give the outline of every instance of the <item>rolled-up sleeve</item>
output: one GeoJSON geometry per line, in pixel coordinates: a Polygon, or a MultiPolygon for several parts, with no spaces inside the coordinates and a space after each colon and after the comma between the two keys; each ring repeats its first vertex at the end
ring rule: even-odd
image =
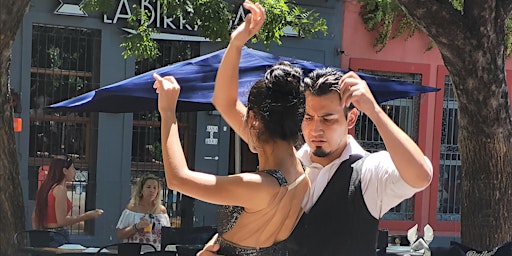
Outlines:
{"type": "MultiPolygon", "coordinates": [[[[363,164],[363,167],[361,173],[361,182],[364,199],[370,213],[376,218],[380,218],[388,211],[404,200],[411,197],[416,193],[426,188],[428,185],[422,188],[414,188],[409,185],[402,179],[391,158],[387,151],[381,151],[369,155],[363,164]]],[[[432,170],[431,161],[426,157],[425,158],[432,170]]]]}

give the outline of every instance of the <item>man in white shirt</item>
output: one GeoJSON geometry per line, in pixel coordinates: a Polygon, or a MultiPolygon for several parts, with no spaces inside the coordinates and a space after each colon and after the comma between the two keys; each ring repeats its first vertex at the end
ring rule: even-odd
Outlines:
{"type": "Polygon", "coordinates": [[[353,72],[344,75],[334,69],[315,70],[305,79],[306,111],[302,127],[306,144],[299,151],[299,155],[304,164],[309,167],[309,175],[312,185],[309,201],[305,206],[306,213],[312,207],[341,162],[354,154],[365,155],[366,151],[362,148],[348,132],[355,124],[359,114],[358,110],[366,114],[374,123],[385,144],[387,150],[371,154],[365,159],[361,175],[361,179],[364,198],[369,210],[375,218],[379,218],[390,209],[429,185],[432,175],[432,167],[430,162],[411,138],[392,121],[376,102],[365,81],[361,79],[353,72]]]}
{"type": "Polygon", "coordinates": [[[303,204],[305,213],[288,240],[291,255],[375,255],[376,236],[378,229],[378,220],[390,209],[429,185],[432,177],[432,165],[414,141],[390,119],[375,100],[367,84],[352,71],[344,75],[334,69],[315,70],[304,79],[306,107],[302,130],[306,144],[298,152],[304,164],[309,167],[308,174],[312,184],[309,197],[303,204]],[[388,150],[369,154],[361,147],[348,132],[354,126],[358,118],[359,111],[363,112],[373,121],[388,150]]]}
{"type": "MultiPolygon", "coordinates": [[[[378,226],[378,221],[383,214],[402,201],[427,187],[432,179],[432,165],[414,141],[390,119],[375,100],[365,81],[358,77],[353,71],[344,75],[335,69],[314,70],[304,81],[306,101],[305,116],[301,126],[306,144],[297,152],[307,169],[311,182],[310,194],[304,200],[303,204],[305,212],[292,234],[287,240],[290,245],[290,255],[375,255],[375,243],[378,226]],[[359,111],[363,112],[372,120],[385,144],[387,151],[368,154],[348,132],[356,123],[359,111]],[[353,171],[354,163],[359,163],[359,171],[353,171]]],[[[199,255],[214,255],[218,245],[206,246],[199,255]]]]}

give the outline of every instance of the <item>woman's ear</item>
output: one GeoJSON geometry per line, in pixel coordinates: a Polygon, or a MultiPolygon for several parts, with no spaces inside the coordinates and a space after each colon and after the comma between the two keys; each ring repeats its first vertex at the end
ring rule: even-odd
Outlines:
{"type": "Polygon", "coordinates": [[[255,128],[258,126],[259,122],[253,111],[249,111],[249,113],[247,114],[249,114],[248,118],[247,122],[248,120],[249,127],[254,129],[255,128]]]}
{"type": "Polygon", "coordinates": [[[356,122],[358,118],[359,113],[358,109],[354,108],[353,108],[348,112],[347,117],[347,128],[350,129],[354,127],[356,122]]]}

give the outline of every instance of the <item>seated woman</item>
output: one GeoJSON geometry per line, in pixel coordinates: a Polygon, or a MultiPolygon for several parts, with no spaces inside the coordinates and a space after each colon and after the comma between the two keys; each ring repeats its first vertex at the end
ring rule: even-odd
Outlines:
{"type": "Polygon", "coordinates": [[[159,251],[161,243],[161,228],[164,226],[170,226],[170,221],[165,207],[161,203],[162,186],[160,180],[157,176],[150,174],[144,174],[138,179],[130,201],[126,208],[122,213],[118,221],[117,227],[117,237],[124,242],[146,243],[153,244],[159,251]]]}
{"type": "Polygon", "coordinates": [[[32,217],[32,225],[34,229],[48,229],[57,231],[61,233],[66,237],[69,237],[69,232],[65,227],[79,222],[96,218],[104,212],[98,209],[89,211],[77,216],[70,216],[69,214],[72,208],[72,202],[67,196],[67,190],[66,185],[74,179],[76,170],[74,166],[72,158],[68,157],[58,157],[51,160],[48,173],[37,192],[36,197],[36,205],[32,217]]]}
{"type": "Polygon", "coordinates": [[[169,188],[210,203],[225,205],[222,209],[218,226],[218,242],[222,246],[218,254],[225,255],[288,255],[282,242],[289,236],[303,212],[301,205],[305,194],[309,188],[309,182],[297,157],[294,145],[300,133],[300,126],[304,110],[304,100],[301,88],[302,71],[288,63],[279,63],[267,71],[264,77],[253,85],[249,93],[247,108],[238,99],[238,71],[242,46],[259,30],[265,19],[265,14],[261,5],[246,1],[243,6],[251,11],[244,22],[232,33],[230,42],[218,71],[215,87],[213,102],[223,117],[248,145],[251,151],[258,154],[259,169],[254,172],[223,176],[218,176],[192,171],[188,168],[180,142],[176,117],[176,104],[180,88],[173,76],[162,78],[156,74],[154,87],[159,95],[158,103],[161,116],[162,145],[165,174],[169,188]]]}

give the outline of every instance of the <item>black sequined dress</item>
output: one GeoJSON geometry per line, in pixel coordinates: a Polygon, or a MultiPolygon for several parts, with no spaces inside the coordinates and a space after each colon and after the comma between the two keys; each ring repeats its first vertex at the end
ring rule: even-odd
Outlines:
{"type": "MultiPolygon", "coordinates": [[[[238,219],[244,210],[244,208],[239,206],[222,206],[219,211],[218,230],[219,235],[217,239],[216,243],[220,244],[220,249],[216,254],[228,256],[234,255],[251,256],[287,256],[288,254],[284,241],[276,243],[271,246],[262,248],[246,247],[234,244],[226,240],[221,237],[222,234],[231,230],[236,224],[238,219]]],[[[261,172],[265,172],[275,178],[279,183],[281,187],[289,185],[283,174],[278,170],[264,170],[261,172]]]]}

